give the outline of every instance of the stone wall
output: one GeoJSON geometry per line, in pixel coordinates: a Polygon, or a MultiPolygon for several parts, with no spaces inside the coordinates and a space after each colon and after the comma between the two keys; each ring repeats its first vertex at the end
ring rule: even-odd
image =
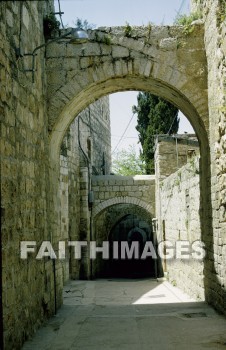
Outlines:
{"type": "MultiPolygon", "coordinates": [[[[88,205],[88,195],[90,191],[90,179],[91,173],[98,174],[109,173],[111,166],[111,144],[109,100],[108,95],[92,104],[77,117],[71,125],[64,138],[61,147],[60,191],[61,213],[61,239],[78,240],[89,240],[90,224],[90,213],[88,205]]],[[[84,257],[84,261],[81,262],[71,258],[70,264],[66,259],[62,264],[64,273],[64,282],[70,277],[74,279],[88,277],[87,269],[89,264],[88,257],[84,257]]]]}
{"type": "Polygon", "coordinates": [[[37,241],[37,246],[44,240],[50,240],[52,217],[49,206],[48,124],[45,101],[46,89],[44,50],[42,49],[37,52],[34,78],[36,82],[32,83],[32,74],[23,70],[31,68],[31,60],[30,56],[19,57],[16,53],[20,47],[20,52],[30,53],[39,45],[45,42],[43,34],[43,17],[52,10],[52,1],[3,1],[0,5],[0,14],[1,20],[0,29],[0,70],[1,88],[0,92],[1,144],[1,210],[2,214],[1,227],[2,251],[3,315],[4,321],[4,349],[20,349],[24,340],[33,333],[46,317],[51,315],[54,311],[54,290],[53,261],[47,260],[37,261],[31,257],[27,260],[20,260],[20,240],[37,241]]]}
{"type": "Polygon", "coordinates": [[[75,157],[72,152],[76,152],[79,156],[78,162],[83,166],[87,166],[87,159],[92,173],[98,175],[105,174],[109,174],[111,169],[111,135],[110,120],[109,97],[105,96],[92,104],[78,115],[71,124],[63,140],[61,147],[61,155],[68,157],[75,157]]]}
{"type": "Polygon", "coordinates": [[[112,175],[107,176],[92,176],[92,190],[94,194],[94,198],[93,215],[94,217],[107,207],[117,204],[124,203],[128,203],[132,204],[139,205],[145,209],[149,212],[153,214],[155,211],[155,176],[149,175],[121,176],[112,175]]]}
{"type": "Polygon", "coordinates": [[[62,143],[61,150],[61,154],[71,156],[71,152],[76,150],[80,158],[80,164],[83,166],[87,166],[87,160],[90,167],[91,173],[96,175],[109,174],[111,169],[111,137],[110,120],[109,97],[105,96],[90,105],[76,117],[67,132],[62,143]]]}
{"type": "MultiPolygon", "coordinates": [[[[84,165],[84,157],[78,151],[78,121],[72,125],[64,143],[70,144],[70,149],[66,147],[66,154],[61,154],[60,186],[58,196],[53,193],[53,187],[59,175],[52,177],[53,170],[49,162],[49,144],[48,121],[46,109],[46,86],[45,47],[37,50],[34,62],[35,71],[32,75],[32,56],[25,56],[24,53],[32,53],[34,49],[45,42],[43,31],[43,18],[54,10],[52,0],[46,1],[22,1],[24,2],[3,1],[0,6],[1,24],[0,56],[1,98],[0,106],[1,112],[1,209],[2,221],[1,225],[2,237],[2,282],[4,287],[2,293],[4,325],[4,349],[19,349],[24,340],[34,333],[45,318],[53,314],[62,303],[62,286],[69,276],[69,261],[62,262],[45,259],[41,261],[34,260],[37,251],[24,261],[20,259],[20,240],[37,241],[37,247],[45,240],[52,242],[56,252],[58,240],[77,239],[83,231],[86,236],[89,225],[88,192],[83,194],[83,188],[88,188],[88,180],[86,164],[84,165]],[[70,139],[70,133],[75,136],[70,139]]],[[[106,97],[91,106],[81,115],[80,126],[83,133],[81,137],[85,153],[88,145],[86,137],[91,135],[91,155],[95,173],[110,172],[110,127],[108,98],[106,97]],[[102,135],[93,134],[93,130],[98,130],[102,135]],[[87,118],[91,110],[91,123],[87,118]]],[[[70,275],[78,279],[80,271],[80,265],[74,260],[70,265],[70,275]]]]}
{"type": "Polygon", "coordinates": [[[186,164],[191,157],[200,153],[198,140],[195,135],[186,134],[184,135],[159,135],[156,137],[155,148],[155,172],[156,176],[161,175],[161,179],[168,176],[176,171],[186,164]]]}
{"type": "Polygon", "coordinates": [[[211,177],[209,180],[211,184],[211,200],[210,211],[206,214],[212,218],[212,222],[207,226],[208,238],[208,247],[207,262],[205,270],[206,290],[206,297],[208,301],[221,311],[226,309],[226,291],[225,287],[226,283],[225,263],[226,255],[226,160],[226,94],[225,90],[226,74],[226,4],[224,0],[204,0],[200,1],[192,1],[192,7],[193,11],[201,11],[203,18],[205,29],[205,46],[207,58],[208,76],[208,95],[210,130],[209,138],[210,142],[211,166],[211,177]]]}
{"type": "MultiPolygon", "coordinates": [[[[195,240],[201,240],[201,228],[199,212],[200,208],[199,168],[199,158],[192,158],[187,164],[171,175],[162,181],[160,183],[159,197],[161,209],[160,215],[158,218],[161,222],[162,232],[162,236],[158,240],[168,240],[174,243],[179,240],[189,241],[191,245],[195,240]]],[[[169,281],[183,290],[195,299],[201,300],[205,299],[204,289],[203,268],[204,268],[203,261],[191,259],[187,260],[181,259],[175,259],[166,261],[165,269],[168,275],[169,281]]]]}
{"type": "Polygon", "coordinates": [[[88,124],[91,140],[91,145],[92,149],[91,154],[92,169],[92,173],[98,175],[106,175],[110,174],[111,168],[111,139],[110,116],[109,97],[105,96],[98,100],[94,103],[89,106],[87,113],[85,109],[85,113],[86,116],[83,120],[86,118],[86,125],[88,124]]]}
{"type": "MultiPolygon", "coordinates": [[[[200,172],[199,165],[199,144],[197,138],[193,135],[185,134],[187,135],[161,135],[156,138],[155,149],[156,199],[157,237],[157,241],[170,240],[175,246],[177,240],[188,240],[191,244],[196,240],[201,240],[200,203],[200,183],[199,176],[200,172]]],[[[174,260],[166,260],[161,262],[163,271],[168,275],[169,280],[194,298],[204,300],[203,263],[193,259],[185,260],[172,259],[174,260]]]]}

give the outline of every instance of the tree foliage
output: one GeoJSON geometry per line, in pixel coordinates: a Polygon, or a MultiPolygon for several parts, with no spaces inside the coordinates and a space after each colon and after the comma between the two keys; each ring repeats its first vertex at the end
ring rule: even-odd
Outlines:
{"type": "Polygon", "coordinates": [[[154,150],[155,136],[159,134],[172,134],[177,133],[179,125],[178,110],[177,108],[167,101],[159,97],[147,92],[139,92],[137,99],[137,106],[133,106],[133,112],[137,114],[137,121],[138,123],[136,127],[139,136],[139,140],[142,146],[142,159],[145,161],[146,171],[147,174],[154,174],[154,150]]]}
{"type": "Polygon", "coordinates": [[[112,170],[114,174],[126,176],[133,175],[145,174],[145,166],[144,162],[141,157],[141,156],[136,154],[136,151],[134,146],[130,145],[128,149],[129,150],[122,149],[124,150],[119,151],[113,159],[112,166],[112,170]]]}
{"type": "Polygon", "coordinates": [[[76,21],[74,22],[76,27],[77,27],[84,30],[90,30],[95,28],[96,27],[95,24],[89,23],[86,19],[84,20],[82,19],[77,17],[76,21]]]}

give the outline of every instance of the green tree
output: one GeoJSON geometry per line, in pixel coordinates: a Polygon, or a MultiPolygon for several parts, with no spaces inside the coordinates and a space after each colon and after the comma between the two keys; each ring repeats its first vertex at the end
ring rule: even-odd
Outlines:
{"type": "Polygon", "coordinates": [[[76,27],[77,27],[84,30],[90,30],[95,28],[96,27],[95,24],[89,23],[86,19],[84,20],[82,19],[77,17],[76,21],[74,22],[76,27]]]}
{"type": "Polygon", "coordinates": [[[139,140],[142,146],[142,159],[144,160],[147,174],[154,174],[154,150],[155,136],[159,134],[172,134],[177,133],[179,125],[178,110],[177,108],[167,101],[148,92],[139,92],[137,99],[137,106],[133,106],[133,112],[137,114],[137,121],[138,123],[136,127],[139,136],[139,140]]]}
{"type": "Polygon", "coordinates": [[[136,151],[134,146],[130,145],[127,151],[124,149],[116,153],[116,154],[113,159],[112,166],[112,172],[117,175],[121,175],[126,176],[132,175],[145,174],[145,166],[144,162],[141,157],[141,156],[136,154],[136,151]]]}

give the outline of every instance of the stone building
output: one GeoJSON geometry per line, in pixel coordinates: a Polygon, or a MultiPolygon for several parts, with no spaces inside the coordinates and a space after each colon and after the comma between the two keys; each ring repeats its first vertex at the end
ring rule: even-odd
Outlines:
{"type": "Polygon", "coordinates": [[[186,237],[192,239],[193,227],[206,246],[206,256],[201,266],[188,266],[182,262],[167,267],[169,278],[197,298],[204,299],[222,313],[226,311],[226,293],[225,252],[226,242],[225,135],[226,121],[225,78],[226,37],[225,14],[225,1],[219,0],[192,1],[193,9],[202,12],[202,19],[192,24],[188,35],[183,26],[165,26],[133,27],[129,35],[124,27],[101,28],[89,32],[90,39],[87,43],[74,45],[68,36],[53,42],[44,36],[43,22],[54,10],[52,0],[37,1],[1,1],[0,6],[0,70],[1,84],[0,99],[1,121],[1,253],[0,338],[1,348],[10,349],[20,349],[23,342],[35,332],[37,328],[61,306],[63,282],[69,276],[68,265],[73,278],[90,277],[98,266],[91,266],[89,256],[84,254],[80,262],[63,264],[60,259],[35,259],[35,253],[28,254],[28,259],[21,259],[20,252],[21,241],[36,242],[37,252],[43,241],[50,241],[58,257],[60,250],[58,244],[61,239],[67,239],[67,234],[80,235],[80,239],[91,241],[93,232],[103,234],[101,220],[109,223],[110,237],[117,237],[119,227],[110,227],[109,215],[126,228],[129,238],[132,234],[131,221],[138,228],[141,236],[151,237],[150,221],[158,212],[159,224],[156,231],[156,240],[166,232],[174,239],[186,237]],[[150,91],[175,104],[189,119],[197,135],[200,151],[199,168],[196,161],[192,161],[161,181],[159,185],[159,196],[154,211],[155,183],[154,178],[101,179],[103,172],[108,173],[107,154],[110,146],[103,148],[96,159],[93,153],[95,138],[88,138],[92,130],[79,117],[71,129],[85,128],[81,145],[87,156],[77,152],[71,158],[75,160],[77,169],[74,173],[74,163],[70,160],[70,137],[64,138],[70,125],[79,114],[95,101],[111,93],[126,90],[150,91]],[[93,157],[94,169],[90,169],[88,159],[93,157]],[[90,192],[91,184],[97,200],[90,192]],[[179,200],[180,210],[174,214],[179,200]],[[192,176],[198,172],[199,177],[192,176]],[[91,172],[95,175],[90,179],[91,172]],[[129,206],[133,206],[132,213],[129,206]]]}
{"type": "MultiPolygon", "coordinates": [[[[65,135],[61,146],[60,165],[60,198],[61,240],[68,241],[77,241],[86,240],[89,236],[91,241],[96,241],[101,247],[104,241],[114,242],[114,233],[116,226],[120,227],[120,240],[125,240],[132,230],[137,232],[142,231],[147,239],[153,240],[152,221],[155,211],[155,176],[130,176],[126,177],[110,175],[111,165],[111,144],[109,97],[104,97],[91,105],[77,116],[65,135]]],[[[64,284],[69,278],[78,279],[112,276],[113,269],[115,276],[120,273],[120,266],[112,268],[113,260],[108,263],[102,260],[100,254],[92,264],[85,250],[81,260],[73,259],[73,253],[69,251],[66,259],[61,264],[63,273],[62,280],[64,284]]],[[[134,274],[128,263],[124,269],[124,274],[134,274]]],[[[154,274],[154,271],[146,271],[144,275],[154,274]]],[[[141,268],[136,274],[142,274],[141,268]]]]}
{"type": "MultiPolygon", "coordinates": [[[[155,186],[156,213],[157,225],[157,241],[168,240],[176,244],[177,241],[192,243],[198,241],[202,241],[200,215],[199,216],[200,206],[200,152],[198,140],[194,135],[184,134],[186,135],[160,135],[156,137],[155,152],[155,177],[156,181],[155,186]]],[[[160,271],[162,269],[173,284],[177,285],[196,300],[205,300],[204,285],[204,265],[202,260],[188,259],[190,260],[182,259],[176,259],[161,261],[160,271]]]]}
{"type": "MultiPolygon", "coordinates": [[[[70,126],[62,142],[60,156],[60,191],[61,239],[74,241],[84,239],[90,232],[90,205],[87,199],[92,190],[91,185],[91,179],[93,175],[105,175],[110,174],[111,166],[111,138],[110,121],[109,98],[110,97],[106,96],[92,104],[82,112],[78,116],[70,126]]],[[[87,268],[86,263],[80,265],[79,261],[72,259],[69,263],[69,255],[63,263],[64,269],[63,281],[66,282],[69,278],[83,278],[87,277],[87,268]]]]}

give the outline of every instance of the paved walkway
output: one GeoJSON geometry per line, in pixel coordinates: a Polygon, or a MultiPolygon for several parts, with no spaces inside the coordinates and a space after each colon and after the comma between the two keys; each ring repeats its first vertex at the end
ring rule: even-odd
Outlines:
{"type": "Polygon", "coordinates": [[[64,289],[64,304],[56,316],[49,320],[49,322],[38,331],[33,339],[24,345],[23,350],[125,350],[177,350],[226,349],[226,319],[218,314],[203,302],[195,302],[179,290],[166,282],[147,280],[108,280],[86,281],[71,281],[64,289]]]}

